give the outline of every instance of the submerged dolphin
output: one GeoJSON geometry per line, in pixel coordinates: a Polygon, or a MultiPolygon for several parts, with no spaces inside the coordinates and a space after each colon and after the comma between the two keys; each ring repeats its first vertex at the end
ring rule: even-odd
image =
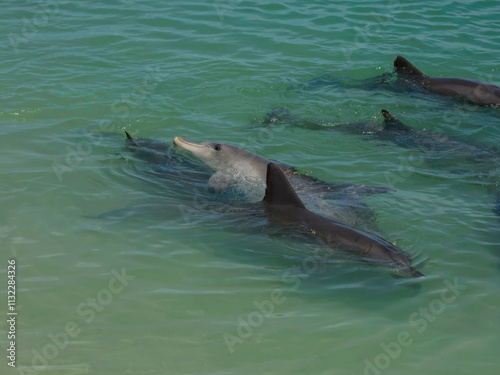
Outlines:
{"type": "MultiPolygon", "coordinates": [[[[373,135],[380,139],[390,141],[404,147],[415,148],[420,150],[429,154],[438,153],[440,157],[446,154],[450,157],[454,158],[459,157],[472,161],[478,164],[485,164],[496,160],[500,160],[500,154],[496,147],[490,147],[482,145],[478,145],[446,135],[441,133],[425,130],[418,130],[406,125],[386,110],[381,111],[384,118],[382,129],[374,129],[367,125],[372,129],[364,132],[364,133],[373,135]]],[[[349,124],[340,126],[337,130],[351,131],[349,124]]],[[[353,128],[354,132],[359,132],[359,129],[353,128]]]]}
{"type": "Polygon", "coordinates": [[[185,178],[196,176],[203,172],[198,164],[187,158],[179,152],[177,148],[172,146],[171,143],[166,143],[156,139],[148,138],[144,138],[134,139],[126,130],[125,132],[127,139],[126,144],[128,149],[136,158],[146,162],[151,169],[160,176],[164,178],[170,178],[175,175],[180,175],[185,178]]]}
{"type": "Polygon", "coordinates": [[[291,221],[307,228],[327,244],[346,252],[354,254],[362,258],[378,261],[396,268],[396,272],[402,275],[410,277],[423,277],[424,275],[412,266],[410,255],[380,237],[351,227],[339,221],[322,216],[308,210],[292,188],[281,167],[272,163],[267,164],[266,180],[267,186],[265,196],[263,200],[268,211],[271,215],[285,221],[291,221]]]}
{"type": "Polygon", "coordinates": [[[480,163],[487,162],[496,159],[500,160],[500,153],[496,147],[489,147],[475,144],[440,133],[427,130],[417,130],[405,124],[398,119],[385,109],[381,111],[384,121],[381,125],[370,121],[358,123],[337,123],[322,119],[307,119],[294,116],[285,108],[280,107],[271,109],[264,118],[262,125],[269,126],[285,125],[304,128],[312,130],[331,130],[364,135],[368,135],[376,138],[395,143],[403,147],[416,148],[426,152],[434,152],[447,153],[454,158],[458,156],[480,163]]]}
{"type": "Polygon", "coordinates": [[[484,82],[476,80],[463,78],[435,77],[428,76],[423,73],[402,56],[397,56],[394,62],[395,69],[400,82],[414,84],[433,93],[444,96],[465,99],[479,105],[500,107],[500,87],[484,82]]]}
{"type": "Polygon", "coordinates": [[[405,124],[386,110],[381,111],[385,121],[381,125],[370,121],[358,123],[346,123],[338,124],[334,122],[322,119],[306,119],[293,115],[285,108],[280,107],[271,109],[266,115],[262,123],[263,126],[289,126],[300,127],[312,130],[331,130],[357,134],[394,143],[400,146],[420,150],[423,156],[431,161],[441,160],[445,157],[447,163],[452,162],[454,166],[460,164],[460,168],[463,168],[463,162],[474,171],[479,173],[480,178],[484,181],[485,173],[489,178],[489,182],[496,195],[496,207],[494,211],[500,217],[500,191],[494,170],[498,170],[500,163],[500,152],[496,147],[475,144],[440,133],[427,130],[419,130],[405,124]]]}

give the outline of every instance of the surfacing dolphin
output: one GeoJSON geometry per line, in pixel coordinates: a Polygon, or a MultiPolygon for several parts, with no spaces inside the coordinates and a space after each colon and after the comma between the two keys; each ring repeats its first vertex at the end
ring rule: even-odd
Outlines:
{"type": "MultiPolygon", "coordinates": [[[[267,164],[271,162],[263,157],[234,145],[217,142],[204,142],[198,144],[187,140],[181,137],[175,137],[173,141],[175,145],[192,153],[216,172],[209,180],[209,184],[215,188],[225,188],[235,181],[227,180],[231,177],[235,179],[243,178],[265,180],[267,164]]],[[[280,168],[288,174],[296,173],[293,168],[284,164],[276,163],[280,168]]]]}
{"type": "Polygon", "coordinates": [[[265,181],[266,177],[267,165],[272,162],[280,168],[285,174],[291,178],[292,185],[300,185],[299,181],[307,184],[311,187],[317,187],[327,191],[341,191],[352,195],[363,196],[381,193],[385,193],[392,190],[384,187],[380,187],[363,185],[343,184],[327,183],[312,177],[300,174],[295,168],[282,163],[276,162],[234,145],[217,142],[209,142],[195,143],[180,137],[174,137],[174,144],[179,147],[192,153],[217,172],[210,179],[209,183],[214,187],[219,186],[219,179],[222,179],[222,187],[226,187],[237,180],[246,178],[265,181]]]}
{"type": "Polygon", "coordinates": [[[386,193],[392,189],[381,187],[362,185],[327,183],[310,176],[303,175],[297,172],[295,168],[285,164],[273,161],[237,146],[225,143],[215,142],[209,142],[195,143],[180,137],[174,137],[174,144],[179,147],[192,153],[216,172],[210,179],[209,183],[212,187],[216,188],[220,187],[225,188],[234,183],[242,179],[252,179],[265,181],[266,177],[267,165],[271,162],[278,166],[285,174],[291,178],[291,182],[294,188],[299,188],[305,184],[310,188],[314,187],[320,190],[328,191],[343,192],[348,195],[364,196],[381,193],[386,193]]]}
{"type": "Polygon", "coordinates": [[[394,268],[397,273],[404,276],[419,278],[425,276],[413,267],[409,254],[396,247],[387,241],[380,237],[351,227],[339,221],[322,216],[313,212],[309,211],[293,189],[280,166],[270,163],[267,165],[266,178],[267,189],[263,201],[271,217],[276,218],[283,222],[291,222],[307,228],[309,232],[317,236],[327,244],[332,246],[339,250],[355,255],[361,258],[378,262],[394,268]]]}
{"type": "Polygon", "coordinates": [[[188,141],[180,137],[174,137],[174,144],[179,147],[192,153],[216,172],[209,178],[209,185],[216,190],[225,190],[230,187],[235,187],[238,191],[242,191],[246,197],[252,200],[260,200],[264,189],[268,164],[272,162],[280,168],[289,178],[292,185],[299,195],[315,208],[344,221],[352,225],[362,226],[370,224],[368,219],[373,219],[373,213],[361,199],[366,196],[391,191],[389,188],[363,185],[327,183],[316,178],[298,173],[293,167],[281,163],[275,162],[249,151],[234,145],[216,142],[210,142],[196,143],[188,141]]]}
{"type": "Polygon", "coordinates": [[[398,55],[394,62],[394,67],[398,77],[399,82],[413,84],[423,89],[442,96],[464,99],[476,104],[480,105],[497,107],[500,106],[500,87],[495,85],[473,79],[461,78],[439,77],[431,77],[424,74],[407,60],[403,57],[398,55]]]}

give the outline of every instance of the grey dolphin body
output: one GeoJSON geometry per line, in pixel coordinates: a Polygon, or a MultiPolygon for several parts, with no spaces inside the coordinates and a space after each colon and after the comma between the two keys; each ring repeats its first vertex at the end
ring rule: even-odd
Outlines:
{"type": "Polygon", "coordinates": [[[364,185],[340,183],[328,183],[307,175],[300,174],[292,167],[281,163],[275,162],[237,146],[223,143],[213,142],[194,143],[179,137],[174,137],[174,144],[181,148],[191,152],[216,172],[209,178],[209,185],[216,190],[224,190],[230,187],[234,187],[238,193],[243,193],[246,199],[255,200],[260,200],[263,193],[267,170],[267,165],[271,162],[278,166],[288,177],[295,190],[315,209],[355,226],[373,228],[373,213],[361,198],[371,195],[392,191],[388,188],[364,185]]]}
{"type": "MultiPolygon", "coordinates": [[[[211,168],[218,173],[237,173],[239,177],[259,179],[265,179],[267,166],[270,160],[256,154],[234,145],[217,142],[205,142],[197,144],[180,137],[175,137],[173,141],[176,146],[189,151],[202,160],[211,168]]],[[[280,163],[275,163],[284,171],[288,174],[292,174],[295,172],[293,168],[280,163]]]]}
{"type": "Polygon", "coordinates": [[[265,181],[267,170],[267,165],[272,162],[280,168],[292,181],[292,185],[301,185],[305,184],[309,186],[330,191],[343,191],[347,194],[362,196],[388,192],[389,188],[362,185],[342,184],[327,183],[312,177],[300,174],[293,167],[277,162],[272,161],[254,153],[234,145],[224,143],[212,142],[195,143],[186,140],[180,137],[174,137],[174,144],[181,148],[191,152],[203,161],[216,172],[210,179],[210,184],[217,183],[219,179],[223,180],[222,186],[232,183],[228,179],[240,180],[243,179],[253,179],[265,181]]]}
{"type": "Polygon", "coordinates": [[[435,77],[428,76],[423,73],[402,56],[397,56],[394,62],[394,65],[399,81],[414,84],[433,93],[444,96],[465,99],[479,105],[499,107],[500,105],[500,87],[484,82],[476,80],[463,78],[435,77]]]}
{"type": "Polygon", "coordinates": [[[319,215],[308,210],[292,188],[285,175],[279,167],[271,163],[267,167],[267,176],[266,180],[267,186],[265,196],[263,200],[269,213],[283,221],[291,221],[302,226],[306,226],[314,234],[320,238],[327,244],[346,252],[354,254],[360,257],[384,263],[389,266],[394,267],[399,274],[410,277],[423,277],[424,275],[412,266],[410,256],[406,253],[380,237],[351,227],[339,221],[319,215]]]}

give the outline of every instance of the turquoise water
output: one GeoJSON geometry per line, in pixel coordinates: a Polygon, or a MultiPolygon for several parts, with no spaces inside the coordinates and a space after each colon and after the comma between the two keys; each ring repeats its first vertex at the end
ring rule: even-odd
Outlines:
{"type": "MultiPolygon", "coordinates": [[[[3,306],[7,312],[7,260],[16,259],[16,369],[10,367],[4,355],[1,373],[88,374],[498,374],[498,350],[500,221],[493,212],[499,160],[470,165],[454,155],[431,155],[352,134],[281,127],[268,132],[255,125],[271,107],[283,106],[303,117],[328,118],[335,122],[383,121],[379,111],[385,108],[412,127],[436,131],[477,144],[496,146],[500,141],[498,110],[415,93],[334,84],[338,80],[361,80],[390,72],[394,58],[400,53],[429,75],[469,77],[500,85],[498,54],[500,5],[492,1],[425,1],[411,4],[394,1],[351,1],[347,2],[149,1],[66,2],[3,2],[0,114],[0,233],[3,306]],[[260,224],[237,210],[216,210],[248,203],[228,193],[217,194],[205,188],[210,174],[188,163],[177,165],[178,171],[166,173],[134,156],[125,147],[124,129],[136,137],[156,138],[170,144],[175,135],[196,141],[217,140],[237,144],[266,157],[293,165],[303,172],[326,181],[393,187],[395,191],[365,199],[383,236],[409,252],[427,277],[422,280],[394,279],[387,270],[348,259],[315,259],[315,246],[294,237],[270,235],[260,224]],[[333,84],[306,85],[320,76],[333,84]]],[[[10,345],[6,312],[1,339],[3,349],[10,345]]]]}

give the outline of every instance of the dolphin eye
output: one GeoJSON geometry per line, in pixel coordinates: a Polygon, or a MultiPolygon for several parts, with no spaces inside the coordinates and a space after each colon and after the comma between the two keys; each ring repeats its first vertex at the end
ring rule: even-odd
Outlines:
{"type": "Polygon", "coordinates": [[[221,149],[221,145],[220,144],[216,144],[215,146],[214,144],[214,148],[216,151],[220,151],[221,149]]]}

